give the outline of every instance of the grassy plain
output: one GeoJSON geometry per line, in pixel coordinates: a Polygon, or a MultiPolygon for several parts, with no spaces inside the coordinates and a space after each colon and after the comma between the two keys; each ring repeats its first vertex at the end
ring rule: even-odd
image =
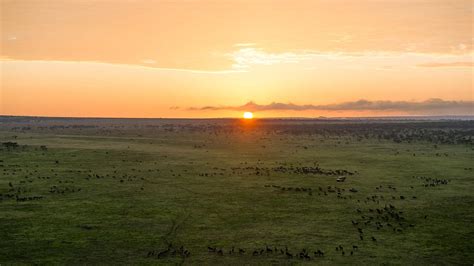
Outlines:
{"type": "Polygon", "coordinates": [[[0,142],[16,142],[19,147],[0,147],[0,264],[32,263],[37,264],[289,264],[470,264],[474,263],[474,201],[472,123],[466,121],[458,131],[472,140],[465,143],[434,141],[429,136],[457,130],[438,122],[399,122],[400,128],[393,129],[392,122],[379,122],[381,130],[402,132],[413,124],[424,133],[417,139],[395,139],[364,135],[361,129],[345,128],[345,124],[371,122],[336,122],[337,129],[317,130],[314,126],[327,127],[328,122],[292,122],[314,125],[294,133],[284,120],[268,126],[264,121],[176,121],[90,120],[4,119],[0,127],[0,142]],[[305,250],[310,258],[298,258],[305,250]],[[325,256],[313,254],[319,249],[325,256]],[[344,182],[336,182],[342,176],[346,178],[344,182]]]}

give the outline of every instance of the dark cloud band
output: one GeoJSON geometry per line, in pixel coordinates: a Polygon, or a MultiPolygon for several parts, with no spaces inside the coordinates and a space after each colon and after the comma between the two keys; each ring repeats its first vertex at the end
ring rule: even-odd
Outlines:
{"type": "Polygon", "coordinates": [[[474,101],[448,101],[440,99],[431,99],[424,101],[417,102],[405,101],[370,101],[361,99],[357,101],[349,102],[345,102],[337,104],[317,105],[301,105],[290,103],[282,103],[274,102],[266,105],[262,105],[252,102],[252,101],[240,106],[215,106],[193,107],[188,110],[205,110],[212,111],[223,110],[246,111],[251,111],[255,112],[262,111],[279,111],[283,110],[294,111],[319,110],[330,111],[398,111],[408,113],[457,113],[455,114],[461,113],[470,115],[474,114],[474,101]]]}

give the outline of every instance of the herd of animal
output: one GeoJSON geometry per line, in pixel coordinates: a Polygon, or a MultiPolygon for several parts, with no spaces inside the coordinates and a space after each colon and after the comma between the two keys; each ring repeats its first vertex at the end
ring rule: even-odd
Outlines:
{"type": "Polygon", "coordinates": [[[423,184],[421,184],[425,187],[435,187],[441,185],[446,185],[452,180],[441,178],[436,178],[421,176],[413,176],[413,178],[419,179],[423,181],[423,184]]]}
{"type": "Polygon", "coordinates": [[[166,249],[160,250],[152,250],[147,253],[146,257],[149,258],[155,258],[157,259],[171,257],[177,257],[186,258],[190,256],[191,252],[183,246],[182,245],[178,248],[176,247],[171,243],[169,243],[166,249]]]}
{"type": "MultiPolygon", "coordinates": [[[[152,183],[150,176],[158,176],[166,178],[193,177],[206,178],[225,178],[230,176],[249,177],[263,180],[256,187],[256,193],[266,193],[272,197],[288,198],[292,200],[331,201],[347,207],[350,218],[344,218],[344,224],[353,234],[343,243],[334,242],[331,246],[314,244],[303,248],[289,242],[289,246],[276,244],[260,246],[221,246],[218,239],[213,243],[203,243],[198,247],[191,243],[174,244],[170,242],[163,247],[151,249],[143,255],[147,259],[186,259],[195,255],[224,257],[269,258],[293,260],[322,260],[334,256],[356,256],[370,245],[380,245],[388,236],[405,234],[418,227],[419,218],[406,211],[406,205],[423,199],[423,194],[419,191],[435,191],[457,181],[446,176],[413,175],[412,179],[403,187],[396,186],[387,179],[373,187],[364,187],[353,180],[363,179],[362,170],[322,167],[316,162],[297,163],[273,161],[265,163],[259,159],[236,162],[232,165],[220,165],[192,163],[192,167],[164,167],[155,163],[142,167],[143,160],[127,160],[108,162],[112,169],[99,169],[82,165],[80,169],[70,169],[65,159],[51,156],[43,163],[49,167],[34,165],[27,168],[10,162],[8,155],[0,163],[0,170],[5,187],[0,188],[0,203],[27,204],[34,201],[53,200],[70,196],[79,197],[85,194],[92,184],[116,185],[121,188],[136,186],[136,193],[144,193],[152,183]],[[285,182],[279,183],[269,178],[277,176],[286,178],[285,182]],[[122,171],[120,164],[135,165],[122,171]],[[312,185],[305,180],[312,180],[312,185]],[[317,185],[318,180],[324,180],[317,185]]],[[[431,135],[413,125],[408,125],[408,129],[404,129],[397,124],[389,125],[391,130],[382,129],[376,125],[370,125],[368,129],[358,125],[352,125],[341,130],[338,125],[325,125],[320,128],[306,125],[286,126],[275,124],[264,125],[262,135],[277,135],[283,139],[303,135],[309,138],[316,136],[321,137],[321,142],[330,142],[341,146],[350,142],[341,140],[349,137],[359,142],[368,139],[387,140],[399,143],[407,143],[422,141],[432,144],[471,144],[472,138],[466,139],[466,130],[462,124],[458,130],[450,131],[441,131],[431,135]],[[333,141],[340,137],[341,141],[333,141]]],[[[149,128],[153,130],[171,132],[186,132],[206,134],[212,137],[232,135],[245,129],[239,128],[229,129],[218,125],[206,126],[199,125],[193,126],[169,124],[149,128]]],[[[45,145],[27,146],[19,140],[2,142],[1,152],[9,153],[33,151],[50,155],[55,151],[45,145]]],[[[101,126],[73,127],[16,128],[14,132],[59,130],[66,132],[70,130],[101,131],[101,126]]],[[[188,144],[197,154],[213,146],[209,144],[188,144]]],[[[307,152],[315,146],[299,144],[297,151],[307,152]]],[[[120,128],[125,136],[132,134],[129,128],[120,128]]],[[[448,153],[436,152],[435,157],[448,157],[448,153]]],[[[421,211],[418,215],[429,222],[429,216],[421,211]]],[[[400,150],[395,153],[405,152],[411,156],[421,156],[412,152],[400,150]]],[[[93,227],[85,225],[81,229],[92,231],[93,227]]],[[[265,145],[258,145],[262,149],[268,149],[269,143],[265,145]]],[[[465,171],[472,171],[472,167],[465,167],[465,171]]],[[[162,155],[166,162],[173,161],[162,155]]]]}
{"type": "Polygon", "coordinates": [[[220,248],[208,246],[207,249],[209,253],[213,253],[219,256],[230,255],[250,255],[254,257],[265,256],[282,256],[288,259],[292,259],[296,258],[306,260],[310,260],[313,258],[324,257],[325,253],[319,249],[314,249],[314,251],[311,251],[304,248],[299,251],[290,251],[286,245],[284,248],[278,248],[275,246],[272,247],[267,245],[262,248],[255,248],[250,250],[243,248],[237,248],[233,247],[227,250],[220,248]]]}
{"type": "MultiPolygon", "coordinates": [[[[383,230],[397,234],[401,234],[410,229],[415,227],[414,223],[410,222],[411,219],[406,217],[404,211],[395,206],[394,200],[404,201],[408,198],[402,195],[386,197],[380,194],[368,195],[363,201],[354,198],[354,204],[360,204],[355,210],[357,217],[350,221],[352,226],[358,235],[358,241],[362,243],[366,241],[376,244],[381,240],[372,233],[383,230]],[[360,207],[361,203],[371,206],[365,207],[360,207]]],[[[311,250],[305,248],[291,251],[287,246],[283,247],[271,246],[267,246],[260,248],[239,248],[233,247],[226,249],[214,246],[207,246],[208,253],[220,256],[228,256],[232,255],[257,257],[264,256],[274,256],[279,258],[309,260],[322,258],[329,253],[318,249],[311,250]]],[[[314,194],[329,196],[332,193],[336,194],[338,198],[351,199],[353,198],[340,195],[345,192],[355,193],[359,190],[352,188],[348,190],[336,186],[320,187],[314,189],[309,187],[289,187],[266,184],[264,188],[272,188],[276,191],[287,192],[295,192],[306,193],[310,196],[314,194]]],[[[359,250],[360,244],[351,244],[352,248],[345,248],[341,245],[337,245],[331,255],[338,254],[342,256],[354,256],[359,250]]],[[[391,193],[397,193],[397,188],[392,185],[380,185],[375,187],[375,192],[380,193],[386,192],[391,193]]],[[[161,256],[154,256],[157,258],[162,258],[168,256],[174,256],[182,253],[170,253],[169,248],[158,253],[161,256]]],[[[441,179],[422,177],[413,177],[418,179],[432,181],[442,184],[447,184],[447,180],[441,179]]],[[[417,200],[416,195],[410,199],[417,200]]],[[[428,215],[424,215],[423,219],[427,219],[428,215]]],[[[186,258],[191,253],[186,253],[186,258]]]]}
{"type": "MultiPolygon", "coordinates": [[[[372,234],[373,230],[389,230],[395,233],[401,233],[415,226],[404,216],[404,212],[393,205],[393,200],[407,200],[408,196],[392,194],[388,196],[386,192],[397,193],[397,188],[392,185],[380,185],[374,188],[377,194],[356,198],[352,197],[360,191],[353,187],[349,188],[339,187],[335,185],[329,185],[325,187],[319,186],[314,188],[303,186],[284,186],[273,184],[266,184],[264,188],[271,188],[280,193],[304,193],[308,195],[329,196],[333,193],[338,199],[353,200],[358,206],[356,210],[357,217],[351,220],[351,224],[359,237],[359,241],[369,241],[377,244],[378,239],[372,234]],[[359,207],[362,203],[366,205],[375,205],[375,207],[359,207]]],[[[74,180],[64,179],[59,178],[53,167],[50,175],[39,174],[37,170],[19,168],[14,165],[2,165],[4,177],[20,175],[24,174],[24,179],[16,184],[9,182],[7,193],[0,194],[0,201],[11,199],[21,202],[37,200],[41,200],[49,196],[43,195],[28,195],[32,190],[27,188],[27,184],[33,182],[34,178],[45,181],[54,181],[58,183],[50,186],[48,191],[50,195],[63,195],[71,193],[80,193],[83,189],[74,185],[74,180]]],[[[224,168],[213,167],[209,172],[195,173],[199,176],[211,177],[222,176],[227,173],[259,176],[263,175],[268,176],[272,174],[313,175],[336,177],[334,181],[344,183],[347,177],[357,176],[358,172],[341,169],[324,169],[318,166],[293,166],[281,165],[276,167],[251,166],[224,168]]],[[[287,247],[266,246],[262,248],[237,248],[233,247],[226,249],[210,246],[207,247],[208,253],[223,256],[233,255],[258,257],[263,256],[277,256],[282,258],[308,260],[325,257],[329,253],[318,249],[311,250],[304,248],[297,251],[291,250],[287,247]]],[[[145,178],[139,176],[143,169],[134,168],[130,170],[136,174],[119,173],[117,169],[108,174],[91,172],[93,170],[79,170],[75,173],[83,175],[86,181],[108,179],[116,180],[121,183],[128,182],[145,182],[145,178]]],[[[177,247],[170,243],[165,249],[149,251],[145,257],[159,259],[174,257],[186,258],[191,256],[191,252],[183,246],[177,247]]],[[[414,179],[421,180],[423,188],[449,184],[451,180],[421,176],[413,176],[414,179]]],[[[343,256],[354,256],[359,249],[359,244],[353,244],[351,249],[345,248],[341,245],[335,246],[335,252],[343,256]]],[[[181,172],[171,169],[168,174],[181,177],[181,173],[192,174],[187,170],[181,172]]],[[[164,173],[159,169],[149,169],[143,172],[164,173]]],[[[60,160],[54,160],[53,165],[61,165],[60,160]]],[[[8,144],[10,150],[19,145],[8,144]]],[[[418,199],[416,196],[412,196],[412,200],[418,199]]],[[[47,147],[41,149],[47,152],[47,147]]]]}

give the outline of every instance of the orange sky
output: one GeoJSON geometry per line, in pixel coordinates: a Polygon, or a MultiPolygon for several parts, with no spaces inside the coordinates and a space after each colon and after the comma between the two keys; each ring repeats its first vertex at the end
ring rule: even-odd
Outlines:
{"type": "Polygon", "coordinates": [[[241,106],[250,101],[266,106],[256,110],[256,117],[279,116],[328,116],[434,114],[474,114],[472,108],[466,108],[473,99],[473,0],[332,0],[282,1],[236,0],[115,0],[51,0],[45,1],[1,0],[1,69],[0,114],[11,115],[138,117],[208,117],[241,116],[241,106]],[[443,108],[427,108],[425,102],[433,98],[442,99],[443,108]],[[361,98],[373,102],[373,108],[350,107],[361,98]],[[274,108],[269,106],[273,102],[296,105],[274,108]],[[390,108],[380,107],[379,101],[390,101],[390,108]],[[412,102],[418,103],[417,107],[405,107],[412,102]]]}

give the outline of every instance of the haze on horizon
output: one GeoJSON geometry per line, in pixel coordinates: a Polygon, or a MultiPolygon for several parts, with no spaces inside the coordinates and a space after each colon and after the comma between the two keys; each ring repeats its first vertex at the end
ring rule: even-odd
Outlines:
{"type": "Polygon", "coordinates": [[[147,1],[143,0],[60,0],[44,1],[22,0],[1,0],[1,66],[0,115],[88,116],[95,117],[240,117],[244,111],[253,111],[257,117],[283,117],[413,115],[473,115],[473,2],[469,0],[356,0],[350,1],[304,0],[300,1],[232,0],[147,1]]]}

